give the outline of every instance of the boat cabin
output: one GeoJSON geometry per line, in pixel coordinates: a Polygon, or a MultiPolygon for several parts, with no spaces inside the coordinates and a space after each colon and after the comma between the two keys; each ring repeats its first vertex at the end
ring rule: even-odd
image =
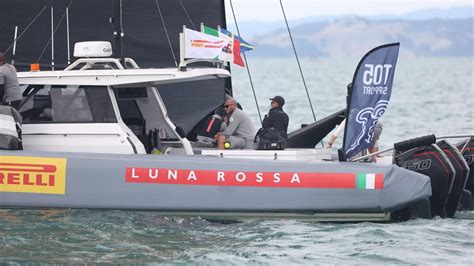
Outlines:
{"type": "Polygon", "coordinates": [[[162,86],[173,84],[181,84],[186,87],[191,82],[228,78],[230,74],[226,69],[213,67],[189,68],[140,69],[133,59],[128,58],[120,59],[108,58],[111,54],[110,43],[98,42],[76,43],[74,56],[82,58],[61,71],[18,72],[19,82],[23,90],[23,100],[18,109],[23,117],[22,137],[24,150],[37,151],[131,154],[156,153],[158,146],[161,153],[183,155],[197,154],[227,158],[247,158],[277,160],[326,160],[332,157],[329,149],[289,149],[276,151],[238,150],[220,150],[205,148],[197,143],[191,142],[186,138],[186,132],[171,120],[164,101],[160,93],[162,86]]]}
{"type": "MultiPolygon", "coordinates": [[[[80,59],[62,71],[19,72],[18,77],[23,90],[23,100],[19,110],[23,117],[23,145],[25,150],[132,154],[145,154],[151,150],[151,143],[159,141],[163,151],[181,154],[193,154],[193,150],[183,131],[170,120],[158,88],[164,84],[213,79],[221,79],[231,76],[227,70],[219,68],[189,68],[182,70],[175,68],[153,69],[140,69],[132,59],[128,58],[121,60],[98,56],[111,56],[111,50],[100,47],[79,47],[80,51],[90,49],[91,53],[78,53],[82,56],[94,55],[97,57],[80,59]]],[[[78,50],[77,43],[74,51],[78,50]]]]}

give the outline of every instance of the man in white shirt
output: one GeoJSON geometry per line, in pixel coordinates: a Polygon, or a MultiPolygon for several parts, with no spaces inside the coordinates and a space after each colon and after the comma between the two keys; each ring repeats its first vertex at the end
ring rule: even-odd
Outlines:
{"type": "Polygon", "coordinates": [[[253,139],[255,135],[255,128],[251,119],[248,115],[237,107],[237,103],[235,99],[230,98],[225,101],[224,107],[228,116],[228,126],[223,132],[216,134],[215,138],[218,144],[218,149],[242,149],[246,148],[251,149],[253,146],[253,139]],[[226,147],[226,143],[231,146],[226,147]]]}

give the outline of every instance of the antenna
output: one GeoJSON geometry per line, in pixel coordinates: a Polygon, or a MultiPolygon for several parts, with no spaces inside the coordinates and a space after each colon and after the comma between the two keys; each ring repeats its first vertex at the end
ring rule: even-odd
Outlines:
{"type": "Polygon", "coordinates": [[[124,35],[122,27],[122,0],[114,0],[114,18],[113,16],[114,29],[113,36],[114,34],[113,41],[114,39],[113,46],[113,56],[116,58],[121,58],[123,57],[122,52],[122,39],[124,35]]]}
{"type": "Polygon", "coordinates": [[[70,62],[70,34],[69,17],[69,7],[67,7],[66,10],[66,21],[67,39],[67,63],[69,66],[70,62]]]}
{"type": "Polygon", "coordinates": [[[184,67],[185,65],[185,57],[184,59],[185,53],[185,41],[184,36],[186,29],[186,25],[183,25],[183,30],[180,34],[179,32],[180,50],[180,60],[179,67],[180,69],[184,67]]]}
{"type": "Polygon", "coordinates": [[[15,63],[16,47],[17,40],[18,26],[15,26],[14,39],[12,55],[12,59],[11,64],[14,65],[15,63]]]}
{"type": "Polygon", "coordinates": [[[31,26],[41,15],[47,8],[48,5],[45,5],[37,14],[33,19],[20,34],[10,45],[4,52],[5,54],[12,48],[16,41],[20,39],[23,35],[31,26]]]}
{"type": "Polygon", "coordinates": [[[54,31],[55,33],[54,26],[54,8],[52,4],[51,7],[51,54],[51,68],[54,72],[54,31]]]}

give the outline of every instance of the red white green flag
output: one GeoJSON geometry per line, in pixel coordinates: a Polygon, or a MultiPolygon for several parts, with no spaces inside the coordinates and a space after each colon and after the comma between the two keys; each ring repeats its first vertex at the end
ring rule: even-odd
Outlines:
{"type": "Polygon", "coordinates": [[[367,173],[358,173],[356,177],[356,187],[359,189],[383,189],[384,184],[383,181],[383,174],[367,173]]]}

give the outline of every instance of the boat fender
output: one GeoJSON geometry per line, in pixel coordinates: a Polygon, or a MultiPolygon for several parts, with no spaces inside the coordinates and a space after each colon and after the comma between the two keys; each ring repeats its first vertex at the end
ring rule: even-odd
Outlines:
{"type": "Polygon", "coordinates": [[[413,148],[418,147],[427,146],[436,142],[436,138],[434,134],[424,136],[411,139],[399,142],[394,144],[394,149],[400,152],[406,151],[413,148]]]}

